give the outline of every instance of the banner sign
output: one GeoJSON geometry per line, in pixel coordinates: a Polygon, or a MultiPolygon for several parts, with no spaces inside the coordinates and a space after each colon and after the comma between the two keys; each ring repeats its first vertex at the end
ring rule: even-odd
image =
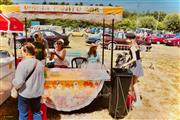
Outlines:
{"type": "Polygon", "coordinates": [[[106,23],[111,23],[111,20],[114,19],[115,21],[118,20],[122,19],[122,16],[124,8],[122,7],[101,6],[86,6],[60,5],[36,5],[30,4],[28,5],[0,5],[0,11],[1,11],[8,15],[8,16],[17,17],[22,20],[24,20],[25,17],[29,19],[38,19],[36,18],[43,19],[62,19],[81,20],[88,20],[94,22],[102,22],[103,19],[106,19],[106,23]]]}
{"type": "Polygon", "coordinates": [[[75,14],[121,14],[121,16],[123,12],[123,8],[121,7],[116,7],[100,6],[81,6],[65,5],[5,5],[1,5],[0,8],[1,11],[4,12],[15,12],[32,13],[58,13],[75,14]]]}

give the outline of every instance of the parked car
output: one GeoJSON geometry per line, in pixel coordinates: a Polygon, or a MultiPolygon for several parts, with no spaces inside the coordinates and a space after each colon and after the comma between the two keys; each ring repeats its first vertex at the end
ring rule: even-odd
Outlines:
{"type": "Polygon", "coordinates": [[[17,36],[16,39],[16,46],[17,44],[18,48],[21,48],[22,44],[27,41],[27,42],[34,42],[34,38],[33,38],[36,32],[41,32],[43,36],[48,42],[49,47],[52,48],[54,47],[54,43],[59,39],[60,39],[60,38],[64,40],[64,45],[66,48],[69,44],[69,40],[67,35],[61,34],[55,31],[51,30],[40,30],[36,31],[32,33],[31,33],[29,37],[28,36],[26,41],[26,37],[24,36],[17,36]]]}
{"type": "Polygon", "coordinates": [[[91,44],[92,43],[99,44],[101,40],[102,34],[103,33],[99,33],[88,37],[86,41],[86,43],[91,44]]]}
{"type": "Polygon", "coordinates": [[[11,56],[8,51],[4,50],[0,50],[0,58],[7,58],[11,56]]]}
{"type": "Polygon", "coordinates": [[[86,32],[84,31],[76,30],[74,30],[68,33],[69,36],[78,37],[87,37],[88,36],[86,32]]]}
{"type": "MultiPolygon", "coordinates": [[[[129,49],[129,43],[128,43],[129,41],[126,37],[124,33],[118,32],[116,33],[114,33],[114,40],[113,49],[119,49],[117,48],[122,49],[127,49],[125,50],[129,49]]],[[[108,49],[111,49],[112,43],[112,36],[109,34],[105,34],[104,39],[104,47],[108,49]]],[[[152,48],[151,43],[150,41],[146,41],[138,39],[136,39],[137,44],[140,45],[144,46],[146,47],[146,51],[148,51],[152,48]]],[[[101,44],[102,46],[102,43],[101,44]]]]}
{"type": "Polygon", "coordinates": [[[147,40],[151,40],[152,43],[157,44],[161,44],[159,43],[164,44],[164,40],[169,38],[173,38],[177,35],[173,34],[163,34],[165,35],[153,36],[149,36],[145,38],[146,42],[147,40]]]}
{"type": "Polygon", "coordinates": [[[170,38],[165,40],[165,44],[168,46],[180,46],[180,36],[178,36],[174,38],[170,38]]]}
{"type": "MultiPolygon", "coordinates": [[[[117,49],[117,48],[121,49],[121,48],[125,49],[129,49],[128,41],[124,33],[118,32],[116,33],[114,33],[114,40],[113,49],[117,49]]],[[[109,34],[105,34],[104,39],[105,43],[104,41],[104,47],[108,49],[111,49],[112,43],[112,36],[109,34]]],[[[145,46],[147,51],[149,51],[152,47],[151,48],[151,43],[150,41],[146,41],[138,39],[136,39],[136,41],[138,45],[142,45],[145,46]]]]}

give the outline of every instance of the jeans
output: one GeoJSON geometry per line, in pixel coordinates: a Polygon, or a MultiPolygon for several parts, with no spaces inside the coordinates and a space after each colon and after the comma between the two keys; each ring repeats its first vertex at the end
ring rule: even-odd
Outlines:
{"type": "Polygon", "coordinates": [[[28,109],[30,108],[32,112],[33,116],[33,119],[36,120],[42,120],[41,115],[40,109],[41,105],[40,101],[41,99],[41,97],[33,98],[25,98],[19,95],[18,98],[18,104],[19,116],[19,120],[28,120],[28,109]]]}

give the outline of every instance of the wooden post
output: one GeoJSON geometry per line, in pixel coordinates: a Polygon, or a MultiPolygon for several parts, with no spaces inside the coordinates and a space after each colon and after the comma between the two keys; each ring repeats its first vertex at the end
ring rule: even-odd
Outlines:
{"type": "Polygon", "coordinates": [[[25,16],[25,31],[26,43],[27,41],[27,18],[25,16]]]}
{"type": "Polygon", "coordinates": [[[105,19],[103,19],[103,38],[102,51],[102,63],[104,66],[104,40],[105,28],[105,19]]]}
{"type": "Polygon", "coordinates": [[[16,33],[11,33],[13,34],[14,46],[14,52],[15,64],[15,70],[17,67],[17,58],[16,45],[16,33]]]}
{"type": "Polygon", "coordinates": [[[111,78],[112,80],[112,75],[113,61],[113,50],[114,44],[113,46],[114,42],[114,19],[112,19],[112,39],[111,44],[112,42],[111,51],[111,78]]]}

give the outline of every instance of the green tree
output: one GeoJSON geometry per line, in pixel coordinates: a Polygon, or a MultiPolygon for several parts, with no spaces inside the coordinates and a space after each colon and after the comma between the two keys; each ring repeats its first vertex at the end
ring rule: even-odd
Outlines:
{"type": "Polygon", "coordinates": [[[137,22],[137,27],[143,28],[156,29],[157,24],[157,20],[152,16],[142,16],[144,17],[140,17],[137,22]]]}
{"type": "Polygon", "coordinates": [[[164,12],[159,11],[161,12],[157,11],[152,12],[148,11],[144,13],[143,16],[153,16],[156,20],[161,21],[163,21],[165,17],[167,14],[164,12]]]}
{"type": "Polygon", "coordinates": [[[125,11],[123,13],[123,18],[128,18],[137,16],[137,13],[133,12],[125,11]]]}
{"type": "Polygon", "coordinates": [[[83,2],[80,2],[79,5],[82,6],[83,6],[83,2]]]}
{"type": "Polygon", "coordinates": [[[11,5],[13,2],[10,0],[0,0],[0,6],[2,4],[7,5],[11,5]]]}
{"type": "Polygon", "coordinates": [[[61,2],[60,5],[65,5],[65,2],[61,2]]]}
{"type": "Polygon", "coordinates": [[[165,26],[166,30],[174,32],[180,32],[180,15],[176,14],[170,14],[166,16],[163,22],[165,26]]]}
{"type": "Polygon", "coordinates": [[[164,30],[165,28],[165,26],[163,22],[158,22],[157,29],[158,30],[164,30]]]}
{"type": "Polygon", "coordinates": [[[125,18],[123,19],[122,20],[117,22],[116,24],[115,22],[115,28],[127,30],[128,30],[132,29],[130,30],[135,29],[136,24],[135,26],[135,20],[130,20],[129,18],[125,18]]]}

